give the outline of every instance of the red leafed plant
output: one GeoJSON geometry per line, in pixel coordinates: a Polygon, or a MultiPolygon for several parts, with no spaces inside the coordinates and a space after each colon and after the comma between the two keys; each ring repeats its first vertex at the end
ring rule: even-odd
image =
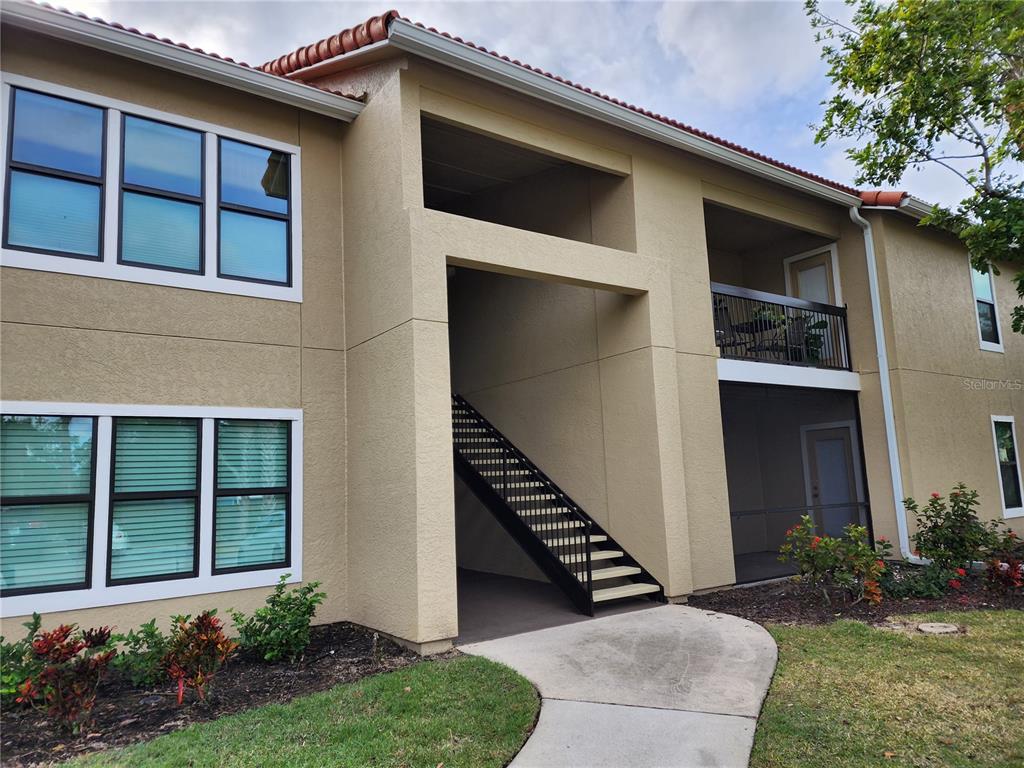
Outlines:
{"type": "Polygon", "coordinates": [[[1013,530],[1005,533],[991,550],[986,569],[986,573],[989,584],[992,588],[1005,592],[1012,592],[1024,590],[1024,543],[1013,530]]]}
{"type": "Polygon", "coordinates": [[[38,674],[25,680],[18,688],[18,703],[31,703],[35,707],[44,709],[63,728],[77,734],[92,722],[92,713],[98,685],[116,651],[109,647],[110,627],[105,627],[76,631],[75,625],[61,625],[54,630],[39,633],[31,644],[32,652],[43,666],[38,674]]]}
{"type": "Polygon", "coordinates": [[[207,610],[195,617],[187,616],[175,616],[168,651],[164,659],[164,664],[171,678],[177,682],[179,706],[183,703],[186,688],[194,689],[200,700],[205,700],[211,680],[223,664],[237,650],[238,644],[227,637],[223,630],[223,623],[215,616],[216,610],[207,610]]]}

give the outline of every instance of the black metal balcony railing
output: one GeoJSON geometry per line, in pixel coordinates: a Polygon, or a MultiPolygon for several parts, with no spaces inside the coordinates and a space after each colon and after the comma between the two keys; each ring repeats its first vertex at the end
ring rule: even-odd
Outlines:
{"type": "Polygon", "coordinates": [[[838,370],[851,370],[846,308],[717,283],[711,283],[716,343],[723,358],[757,361],[838,370]]]}

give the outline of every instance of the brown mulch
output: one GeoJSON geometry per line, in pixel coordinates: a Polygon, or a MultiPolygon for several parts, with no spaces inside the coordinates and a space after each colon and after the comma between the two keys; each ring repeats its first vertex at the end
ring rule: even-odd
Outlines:
{"type": "Polygon", "coordinates": [[[962,589],[938,598],[885,599],[880,605],[873,606],[865,602],[853,604],[836,602],[829,606],[820,591],[813,591],[793,581],[778,582],[755,586],[738,588],[690,597],[686,603],[690,606],[735,615],[762,624],[800,624],[821,625],[845,618],[868,622],[878,622],[890,616],[939,611],[967,611],[991,609],[1024,609],[1024,595],[1005,595],[988,589],[981,578],[964,579],[962,589]]]}
{"type": "Polygon", "coordinates": [[[418,662],[420,656],[363,627],[345,622],[313,627],[311,641],[303,659],[294,664],[265,664],[243,658],[234,658],[216,675],[207,702],[191,702],[195,697],[190,690],[184,706],[176,706],[176,687],[172,684],[149,690],[136,689],[113,673],[101,684],[94,713],[95,721],[90,733],[74,738],[61,734],[44,715],[30,709],[10,708],[0,714],[0,752],[3,766],[26,766],[59,762],[81,754],[141,741],[200,722],[271,703],[284,703],[295,697],[323,690],[368,676],[397,669],[418,662]]]}

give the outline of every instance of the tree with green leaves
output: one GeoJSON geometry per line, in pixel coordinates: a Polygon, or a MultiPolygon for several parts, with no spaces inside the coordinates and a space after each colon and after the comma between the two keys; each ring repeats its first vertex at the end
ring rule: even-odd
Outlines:
{"type": "MultiPolygon", "coordinates": [[[[939,226],[957,235],[967,248],[977,269],[999,274],[998,263],[1012,265],[1018,296],[1024,299],[1024,101],[1024,0],[893,0],[845,0],[854,10],[848,24],[828,15],[818,0],[804,2],[836,92],[824,103],[825,113],[815,138],[819,145],[833,139],[853,139],[854,147],[847,152],[858,168],[857,184],[897,186],[908,168],[938,165],[963,179],[966,196],[954,209],[936,205],[921,224],[939,226]]],[[[1024,305],[1013,310],[1013,330],[1024,334],[1024,305]]]]}

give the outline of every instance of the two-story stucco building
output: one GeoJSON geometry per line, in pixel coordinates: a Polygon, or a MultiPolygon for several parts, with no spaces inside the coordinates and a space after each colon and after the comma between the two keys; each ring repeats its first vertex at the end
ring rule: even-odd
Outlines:
{"type": "Polygon", "coordinates": [[[113,25],[35,5],[5,4],[2,13],[3,204],[2,301],[2,614],[5,626],[36,610],[47,620],[121,626],[209,607],[252,609],[281,575],[321,582],[328,595],[317,621],[352,620],[430,653],[457,637],[461,574],[485,573],[554,582],[584,612],[621,598],[670,598],[776,576],[783,531],[807,512],[830,534],[855,521],[895,541],[907,555],[912,527],[899,500],[964,482],[979,490],[988,518],[1024,516],[1014,417],[1024,417],[1024,338],[1011,332],[1007,317],[1016,297],[1009,277],[975,274],[958,240],[916,224],[928,207],[902,193],[859,192],[387,13],[255,68],[113,25]]]}

